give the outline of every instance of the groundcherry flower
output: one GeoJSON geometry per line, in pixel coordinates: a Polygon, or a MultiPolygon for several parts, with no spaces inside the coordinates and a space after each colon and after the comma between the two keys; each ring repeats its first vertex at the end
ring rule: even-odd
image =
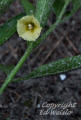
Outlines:
{"type": "Polygon", "coordinates": [[[25,16],[18,20],[17,23],[17,31],[19,35],[20,38],[21,36],[24,40],[31,41],[35,41],[40,35],[42,28],[40,25],[39,21],[32,15],[30,16],[25,16]]]}

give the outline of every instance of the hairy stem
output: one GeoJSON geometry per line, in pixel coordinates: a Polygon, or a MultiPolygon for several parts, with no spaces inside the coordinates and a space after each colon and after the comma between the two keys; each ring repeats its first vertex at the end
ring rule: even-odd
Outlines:
{"type": "Polygon", "coordinates": [[[23,56],[20,60],[16,66],[11,72],[7,78],[4,83],[0,89],[0,94],[2,94],[5,89],[12,80],[16,74],[20,69],[26,60],[27,58],[30,54],[32,50],[32,42],[30,45],[23,56]]]}

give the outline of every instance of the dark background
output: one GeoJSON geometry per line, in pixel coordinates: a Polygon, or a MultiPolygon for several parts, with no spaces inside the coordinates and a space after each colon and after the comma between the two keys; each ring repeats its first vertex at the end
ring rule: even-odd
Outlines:
{"type": "MultiPolygon", "coordinates": [[[[49,76],[41,78],[34,79],[30,79],[30,80],[17,83],[13,83],[8,86],[6,90],[2,96],[0,96],[0,120],[8,120],[7,117],[10,120],[81,120],[81,69],[78,70],[76,70],[69,72],[65,73],[66,77],[67,78],[63,81],[61,80],[60,75],[49,76]],[[45,102],[46,101],[50,103],[67,103],[72,102],[72,103],[76,102],[77,103],[77,107],[73,109],[73,114],[70,116],[40,116],[39,113],[39,109],[36,107],[38,106],[45,102]]],[[[66,22],[58,26],[47,38],[32,54],[27,60],[20,71],[19,72],[16,77],[21,76],[30,72],[36,67],[49,62],[58,60],[58,59],[70,56],[81,54],[81,9],[79,9],[77,13],[66,22]]],[[[26,41],[25,41],[20,38],[19,38],[17,33],[14,34],[4,45],[0,47],[0,64],[8,65],[12,64],[16,65],[17,63],[24,53],[26,49],[26,41]]],[[[10,18],[22,12],[23,10],[18,0],[15,1],[6,12],[0,19],[0,26],[10,18]]],[[[46,29],[55,21],[55,17],[54,13],[51,13],[47,24],[46,29]]],[[[4,81],[6,77],[4,73],[0,71],[0,86],[4,81]]],[[[34,3],[35,5],[35,1],[31,1],[34,3]]]]}

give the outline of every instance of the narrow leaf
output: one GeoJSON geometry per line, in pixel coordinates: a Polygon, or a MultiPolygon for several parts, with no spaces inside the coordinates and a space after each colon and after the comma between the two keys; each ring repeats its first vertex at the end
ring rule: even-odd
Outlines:
{"type": "Polygon", "coordinates": [[[28,1],[30,0],[21,0],[21,3],[27,15],[29,14],[30,16],[30,14],[34,14],[35,8],[31,2],[28,1]]]}
{"type": "MultiPolygon", "coordinates": [[[[81,0],[72,0],[73,8],[69,14],[67,15],[66,16],[66,17],[70,17],[77,12],[77,11],[81,6],[81,0]]],[[[67,14],[67,13],[66,12],[66,14],[67,14]]]]}
{"type": "Polygon", "coordinates": [[[45,25],[51,10],[53,4],[55,0],[37,0],[37,3],[36,14],[35,14],[41,25],[44,26],[45,25]]]}
{"type": "Polygon", "coordinates": [[[16,31],[16,26],[17,20],[23,16],[23,14],[21,14],[19,15],[15,17],[14,17],[8,21],[0,27],[0,45],[1,45],[9,39],[16,31]]]}
{"type": "MultiPolygon", "coordinates": [[[[65,19],[65,20],[70,18],[71,16],[77,12],[77,11],[81,6],[81,0],[72,0],[73,7],[71,11],[68,13],[66,12],[64,19],[65,19]]],[[[58,17],[64,5],[65,1],[66,0],[57,0],[54,2],[53,9],[53,10],[57,17],[58,17]]]]}
{"type": "Polygon", "coordinates": [[[0,0],[0,14],[1,16],[3,12],[4,14],[4,11],[6,11],[9,5],[13,2],[15,1],[13,0],[0,0]]]}
{"type": "Polygon", "coordinates": [[[33,78],[41,77],[49,75],[59,74],[65,72],[79,68],[81,68],[81,55],[77,55],[79,56],[75,56],[62,59],[55,62],[54,62],[44,65],[41,66],[36,69],[28,75],[24,76],[26,77],[16,79],[14,82],[21,80],[27,80],[33,78]]]}
{"type": "Polygon", "coordinates": [[[54,4],[53,5],[53,10],[57,17],[58,17],[65,3],[65,0],[55,0],[54,4]]]}
{"type": "Polygon", "coordinates": [[[51,25],[49,29],[43,34],[42,35],[36,42],[33,42],[32,49],[34,49],[47,37],[57,26],[61,21],[62,23],[62,18],[65,12],[67,7],[70,2],[70,0],[67,0],[65,3],[65,4],[61,11],[59,16],[58,17],[58,18],[55,23],[51,25]]]}
{"type": "MultiPolygon", "coordinates": [[[[17,20],[23,16],[25,14],[21,14],[9,20],[4,24],[0,27],[0,45],[1,45],[9,39],[16,31],[16,26],[17,20]]],[[[27,14],[30,14],[31,11],[35,11],[33,10],[35,9],[30,2],[27,1],[29,0],[22,0],[22,5],[23,3],[25,5],[23,2],[26,1],[27,3],[26,8],[27,6],[26,11],[27,9],[27,14]]]]}

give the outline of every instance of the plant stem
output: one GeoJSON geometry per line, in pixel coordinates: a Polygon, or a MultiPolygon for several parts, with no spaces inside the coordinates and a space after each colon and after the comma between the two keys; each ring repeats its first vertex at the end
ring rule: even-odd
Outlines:
{"type": "Polygon", "coordinates": [[[54,30],[59,23],[62,23],[62,18],[65,12],[66,8],[71,0],[66,0],[65,4],[62,10],[55,23],[50,26],[50,28],[45,32],[47,33],[45,33],[41,36],[42,37],[38,39],[33,46],[34,48],[38,46],[50,33],[54,30]]]}
{"type": "Polygon", "coordinates": [[[59,16],[58,16],[55,24],[51,25],[50,29],[47,31],[47,34],[53,31],[55,27],[59,24],[61,20],[63,15],[64,15],[66,8],[71,0],[66,0],[65,4],[59,16]]]}
{"type": "Polygon", "coordinates": [[[20,60],[16,66],[11,72],[10,74],[5,81],[0,89],[0,94],[2,94],[5,89],[12,80],[16,74],[20,69],[26,60],[29,55],[31,54],[32,48],[32,42],[30,45],[23,56],[20,60]]]}

